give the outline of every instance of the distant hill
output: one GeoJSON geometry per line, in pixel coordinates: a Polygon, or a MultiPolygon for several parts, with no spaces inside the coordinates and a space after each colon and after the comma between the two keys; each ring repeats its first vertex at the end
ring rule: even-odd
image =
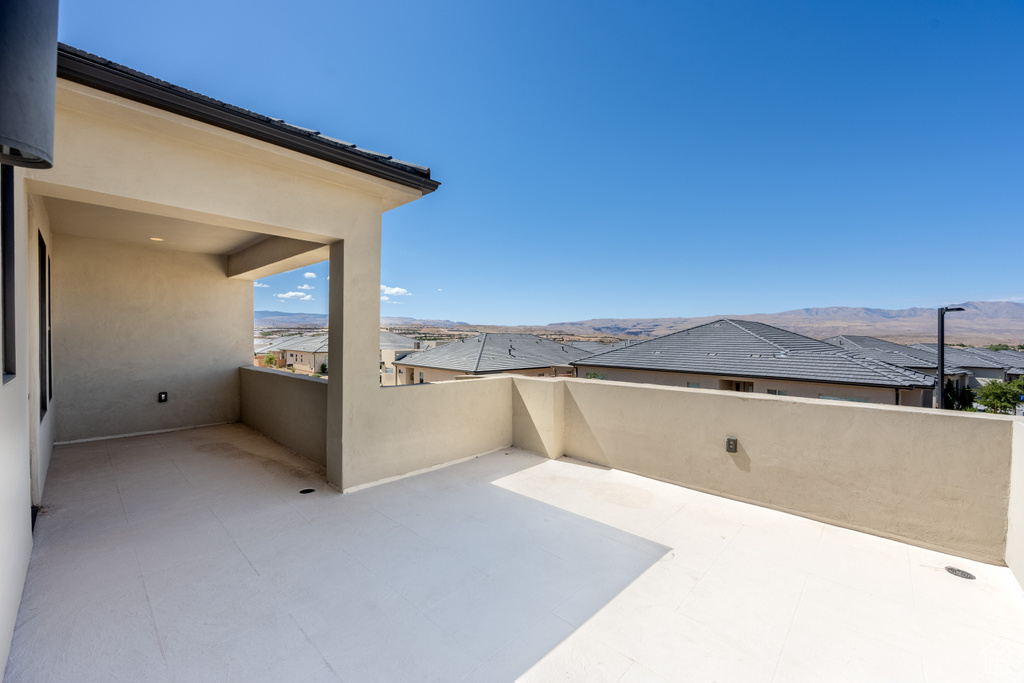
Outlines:
{"type": "Polygon", "coordinates": [[[292,313],[276,311],[254,311],[254,324],[258,327],[322,327],[327,326],[329,317],[325,314],[292,313]]]}
{"type": "MultiPolygon", "coordinates": [[[[690,318],[600,319],[552,324],[545,327],[578,334],[589,329],[595,333],[626,337],[647,337],[660,335],[706,323],[724,317],[757,321],[776,326],[815,338],[823,338],[840,334],[857,334],[883,337],[897,341],[910,342],[935,340],[937,316],[935,308],[914,308],[895,310],[858,307],[826,307],[801,309],[769,314],[720,315],[690,318]]],[[[969,302],[962,305],[966,311],[946,314],[946,339],[951,343],[986,344],[1013,341],[1018,344],[1024,341],[1024,304],[1013,302],[969,302]]]]}
{"type": "Polygon", "coordinates": [[[423,320],[406,317],[381,317],[380,322],[381,326],[426,326],[442,328],[451,328],[459,326],[469,326],[469,323],[446,320],[423,320]]]}
{"type": "MultiPolygon", "coordinates": [[[[602,319],[519,326],[477,325],[447,320],[422,320],[406,317],[381,317],[380,326],[411,328],[441,328],[457,332],[526,332],[549,335],[561,333],[568,335],[603,337],[642,338],[657,336],[702,324],[725,317],[763,322],[815,338],[823,338],[840,334],[858,334],[882,337],[899,342],[935,341],[937,312],[934,308],[884,309],[857,307],[826,307],[798,309],[779,313],[731,314],[697,317],[602,319]]],[[[1013,302],[969,302],[963,305],[966,311],[947,314],[946,333],[948,342],[981,345],[997,343],[1024,343],[1024,304],[1013,302]]],[[[327,326],[327,315],[256,311],[256,326],[327,326]]]]}

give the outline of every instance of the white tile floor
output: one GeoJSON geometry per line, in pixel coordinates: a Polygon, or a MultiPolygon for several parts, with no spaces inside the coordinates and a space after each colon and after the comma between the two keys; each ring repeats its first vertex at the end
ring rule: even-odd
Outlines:
{"type": "Polygon", "coordinates": [[[1024,681],[1024,596],[1007,569],[984,565],[566,459],[552,462],[511,448],[451,467],[343,496],[325,486],[322,471],[241,425],[187,431],[56,448],[5,681],[531,681],[642,682],[707,681],[1024,681]],[[967,582],[942,570],[951,563],[978,575],[967,582]]]}

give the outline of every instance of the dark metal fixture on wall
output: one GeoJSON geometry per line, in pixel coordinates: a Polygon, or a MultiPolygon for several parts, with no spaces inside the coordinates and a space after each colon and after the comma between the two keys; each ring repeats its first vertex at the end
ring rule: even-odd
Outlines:
{"type": "Polygon", "coordinates": [[[53,164],[53,138],[56,79],[58,0],[3,0],[0,4],[0,163],[33,168],[51,168],[53,164]]]}

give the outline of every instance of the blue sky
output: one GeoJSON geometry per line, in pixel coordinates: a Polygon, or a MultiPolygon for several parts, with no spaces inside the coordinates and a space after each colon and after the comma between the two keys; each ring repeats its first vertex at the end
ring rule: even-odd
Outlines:
{"type": "MultiPolygon", "coordinates": [[[[516,2],[267,2],[63,0],[60,40],[205,94],[432,168],[439,191],[385,214],[381,285],[406,291],[381,302],[382,314],[500,324],[539,324],[599,317],[649,317],[755,313],[834,305],[898,308],[980,300],[1024,300],[1021,253],[1024,235],[1024,4],[1013,0],[985,2],[753,1],[516,2]]],[[[257,309],[326,312],[326,265],[265,279],[255,290],[257,309]]]]}

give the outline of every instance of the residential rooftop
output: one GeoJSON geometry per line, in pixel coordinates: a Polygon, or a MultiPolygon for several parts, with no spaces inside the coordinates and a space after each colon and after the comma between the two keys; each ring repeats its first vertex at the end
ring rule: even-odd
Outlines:
{"type": "Polygon", "coordinates": [[[257,353],[265,353],[275,351],[292,351],[322,353],[328,352],[328,334],[317,334],[315,335],[294,335],[281,338],[273,341],[269,344],[260,348],[257,353]]]}
{"type": "Polygon", "coordinates": [[[845,353],[831,344],[762,323],[740,320],[723,319],[589,357],[573,364],[587,366],[796,380],[897,388],[932,387],[935,380],[925,374],[874,359],[845,353]]]}
{"type": "Polygon", "coordinates": [[[382,330],[379,334],[379,348],[382,350],[409,350],[419,348],[421,342],[413,338],[382,330]]]}
{"type": "Polygon", "coordinates": [[[401,365],[458,371],[468,373],[492,373],[518,369],[540,368],[563,365],[590,355],[587,351],[529,334],[484,333],[480,335],[463,339],[407,356],[400,361],[401,365]]]}

